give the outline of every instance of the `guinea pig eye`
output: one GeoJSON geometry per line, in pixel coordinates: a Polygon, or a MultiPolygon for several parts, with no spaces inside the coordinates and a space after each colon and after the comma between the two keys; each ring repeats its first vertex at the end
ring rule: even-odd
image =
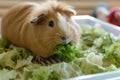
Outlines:
{"type": "Polygon", "coordinates": [[[54,23],[51,19],[51,22],[50,20],[48,24],[50,27],[54,27],[54,23]]]}

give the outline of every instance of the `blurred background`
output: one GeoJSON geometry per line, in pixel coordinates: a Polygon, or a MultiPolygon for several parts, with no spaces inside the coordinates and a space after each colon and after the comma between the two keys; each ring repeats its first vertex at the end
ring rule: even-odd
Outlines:
{"type": "MultiPolygon", "coordinates": [[[[108,7],[109,8],[115,7],[116,6],[120,6],[120,0],[56,0],[59,1],[63,1],[73,6],[74,6],[75,10],[76,10],[78,15],[86,15],[87,14],[88,15],[92,13],[94,8],[96,8],[94,7],[100,3],[100,2],[104,2],[108,7]]],[[[0,16],[1,16],[12,6],[18,3],[29,1],[34,2],[39,2],[39,3],[44,1],[46,0],[0,0],[0,16]]]]}

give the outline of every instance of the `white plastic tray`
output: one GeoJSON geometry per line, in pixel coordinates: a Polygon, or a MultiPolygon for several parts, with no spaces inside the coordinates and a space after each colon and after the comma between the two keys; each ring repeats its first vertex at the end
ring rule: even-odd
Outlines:
{"type": "MultiPolygon", "coordinates": [[[[87,15],[83,15],[85,16],[73,16],[72,19],[76,21],[78,24],[85,25],[89,25],[93,26],[97,23],[99,23],[104,30],[108,32],[112,33],[116,36],[120,35],[120,27],[107,23],[100,20],[99,20],[87,15]]],[[[100,73],[89,75],[77,77],[76,78],[66,79],[67,80],[120,80],[120,70],[116,71],[114,71],[108,72],[100,73]]]]}

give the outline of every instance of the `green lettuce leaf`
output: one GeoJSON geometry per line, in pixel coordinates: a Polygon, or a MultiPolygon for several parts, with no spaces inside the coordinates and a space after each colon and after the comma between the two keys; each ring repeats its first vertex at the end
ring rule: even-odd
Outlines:
{"type": "Polygon", "coordinates": [[[13,70],[12,70],[2,69],[4,70],[0,70],[0,80],[15,80],[17,76],[17,71],[13,70]]]}
{"type": "Polygon", "coordinates": [[[100,27],[101,26],[96,24],[95,27],[88,27],[86,28],[85,26],[81,26],[82,31],[81,36],[81,43],[80,43],[82,47],[81,46],[82,50],[85,50],[93,46],[94,42],[94,40],[98,38],[104,34],[105,34],[105,31],[100,27]]]}
{"type": "Polygon", "coordinates": [[[117,65],[115,66],[120,67],[120,43],[116,43],[112,44],[109,48],[108,50],[107,48],[106,54],[104,58],[104,66],[108,66],[112,64],[117,65]]]}
{"type": "MultiPolygon", "coordinates": [[[[22,53],[22,49],[20,48],[17,50],[15,47],[14,49],[7,52],[5,52],[1,54],[0,55],[0,64],[1,68],[9,67],[10,68],[17,69],[29,64],[30,64],[33,57],[29,55],[31,54],[27,53],[22,53]],[[19,52],[19,50],[20,50],[20,51],[19,52]],[[24,56],[24,57],[23,58],[23,56],[24,56]]],[[[23,51],[24,51],[24,50],[23,49],[23,51]]]]}
{"type": "Polygon", "coordinates": [[[0,48],[6,48],[10,45],[9,44],[7,40],[3,38],[0,38],[0,48]]]}
{"type": "Polygon", "coordinates": [[[109,33],[105,33],[105,34],[94,40],[94,45],[93,46],[100,52],[105,53],[105,52],[110,46],[111,45],[113,44],[115,40],[113,39],[109,33]]]}
{"type": "Polygon", "coordinates": [[[72,62],[68,63],[64,62],[57,64],[55,64],[51,66],[54,70],[54,71],[58,72],[56,73],[60,75],[59,76],[63,79],[71,78],[72,77],[81,76],[82,74],[80,67],[76,64],[72,62]]]}
{"type": "Polygon", "coordinates": [[[56,56],[61,59],[65,61],[65,62],[69,62],[76,58],[83,56],[83,55],[78,52],[78,48],[72,43],[68,43],[70,44],[63,45],[59,45],[56,47],[56,51],[55,52],[57,53],[56,56]]]}
{"type": "Polygon", "coordinates": [[[38,65],[37,67],[33,67],[36,65],[34,65],[24,68],[23,77],[22,76],[23,80],[30,80],[28,79],[37,80],[58,80],[65,79],[78,76],[82,75],[81,71],[78,65],[71,62],[72,63],[61,62],[63,63],[54,64],[50,66],[40,66],[38,65]]]}
{"type": "Polygon", "coordinates": [[[108,67],[104,67],[103,64],[103,55],[98,55],[94,53],[92,53],[88,54],[85,58],[79,58],[74,60],[73,62],[77,64],[77,66],[78,64],[80,68],[82,72],[82,73],[86,75],[87,74],[93,74],[103,72],[117,70],[116,66],[114,65],[109,65],[108,67]]]}
{"type": "Polygon", "coordinates": [[[104,67],[103,69],[102,64],[102,60],[103,56],[101,55],[96,55],[95,53],[91,53],[89,54],[88,54],[86,58],[81,58],[80,61],[80,67],[84,75],[85,74],[91,74],[96,73],[103,72],[104,67]]]}

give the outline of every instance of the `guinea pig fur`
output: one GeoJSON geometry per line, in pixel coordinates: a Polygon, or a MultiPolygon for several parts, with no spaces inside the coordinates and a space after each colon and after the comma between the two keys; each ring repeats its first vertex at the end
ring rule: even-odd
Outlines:
{"type": "Polygon", "coordinates": [[[22,3],[14,6],[3,16],[2,21],[2,28],[1,26],[2,37],[6,39],[13,44],[17,45],[18,46],[26,48],[33,52],[35,54],[42,57],[48,57],[54,54],[54,52],[56,45],[61,44],[66,44],[70,42],[72,42],[78,45],[80,40],[80,31],[79,26],[77,26],[75,22],[71,20],[71,16],[75,15],[75,10],[70,6],[64,3],[60,2],[57,2],[51,1],[49,2],[45,2],[40,4],[36,3],[26,2],[28,3],[22,3]]]}

